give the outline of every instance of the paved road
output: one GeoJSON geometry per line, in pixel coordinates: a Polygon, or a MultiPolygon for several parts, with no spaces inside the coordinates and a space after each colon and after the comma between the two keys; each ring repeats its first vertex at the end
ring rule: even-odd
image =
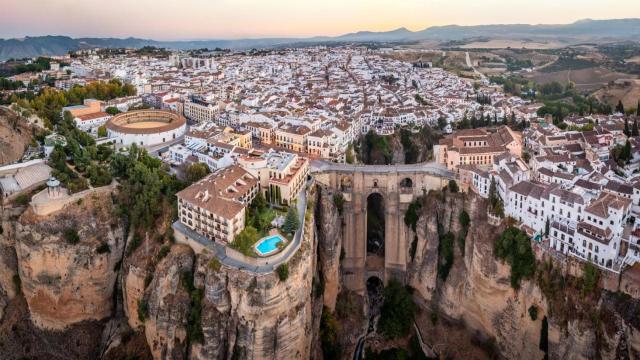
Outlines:
{"type": "Polygon", "coordinates": [[[306,196],[306,190],[304,187],[298,196],[297,207],[299,218],[300,228],[295,234],[293,242],[283,250],[287,253],[279,261],[275,261],[266,265],[256,266],[227,256],[225,252],[225,246],[221,244],[212,241],[192,230],[177,221],[173,225],[174,230],[177,230],[184,234],[191,239],[210,249],[212,249],[222,264],[242,270],[244,269],[252,271],[256,273],[269,273],[274,271],[277,266],[288,261],[296,252],[299,248],[301,243],[304,230],[306,205],[307,201],[306,196]]]}
{"type": "Polygon", "coordinates": [[[320,173],[329,171],[344,172],[382,173],[398,172],[399,173],[407,173],[420,172],[446,178],[454,178],[455,174],[444,166],[435,162],[429,162],[414,164],[388,165],[361,165],[343,164],[325,161],[323,160],[312,160],[310,164],[311,166],[310,173],[320,173]]]}

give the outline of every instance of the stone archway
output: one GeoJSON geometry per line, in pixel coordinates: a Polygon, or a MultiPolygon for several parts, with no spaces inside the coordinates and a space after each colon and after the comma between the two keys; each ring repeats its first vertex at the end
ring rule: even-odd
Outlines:
{"type": "Polygon", "coordinates": [[[413,180],[409,177],[405,177],[400,181],[399,185],[399,189],[401,193],[412,193],[413,191],[414,184],[413,180]]]}
{"type": "Polygon", "coordinates": [[[373,192],[367,196],[366,205],[366,270],[373,271],[384,269],[385,259],[386,220],[385,205],[385,200],[382,194],[378,192],[373,192]]]}

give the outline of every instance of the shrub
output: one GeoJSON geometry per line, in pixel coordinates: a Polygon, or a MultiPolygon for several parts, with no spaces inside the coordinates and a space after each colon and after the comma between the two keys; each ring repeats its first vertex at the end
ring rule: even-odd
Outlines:
{"type": "Polygon", "coordinates": [[[383,292],[384,300],[378,325],[378,332],[385,336],[386,338],[391,339],[407,335],[409,332],[415,314],[416,308],[411,297],[409,289],[396,280],[392,278],[383,292]]]}
{"type": "Polygon", "coordinates": [[[171,249],[172,248],[168,245],[163,245],[160,249],[158,254],[158,258],[161,259],[165,258],[169,253],[171,249]]]}
{"type": "Polygon", "coordinates": [[[590,262],[585,264],[583,271],[583,275],[581,280],[582,290],[584,294],[589,294],[595,290],[598,284],[600,276],[600,272],[596,265],[590,262]]]}
{"type": "Polygon", "coordinates": [[[535,272],[535,256],[531,247],[531,242],[527,234],[515,227],[510,227],[504,230],[494,245],[494,253],[497,258],[503,260],[511,266],[511,286],[515,289],[519,289],[521,280],[531,278],[535,272]]]}
{"type": "Polygon", "coordinates": [[[133,253],[141,244],[142,243],[142,239],[136,232],[133,237],[127,249],[127,255],[129,255],[133,253]]]}
{"type": "Polygon", "coordinates": [[[280,280],[280,281],[284,281],[288,278],[289,274],[288,264],[286,263],[279,265],[276,270],[277,270],[278,276],[280,280]]]}
{"type": "Polygon", "coordinates": [[[530,316],[532,321],[538,320],[537,319],[538,313],[538,309],[536,305],[531,305],[528,310],[528,312],[530,316]]]}
{"type": "Polygon", "coordinates": [[[300,225],[298,214],[298,212],[295,206],[289,206],[282,229],[285,234],[294,234],[298,229],[300,225]]]}
{"type": "Polygon", "coordinates": [[[190,292],[191,304],[188,320],[187,328],[188,338],[193,342],[198,343],[202,343],[204,340],[204,336],[202,328],[201,320],[202,312],[202,301],[204,294],[203,289],[196,288],[190,292]]]}
{"type": "Polygon", "coordinates": [[[237,250],[243,254],[247,256],[251,256],[255,255],[253,248],[253,246],[259,238],[259,234],[256,228],[251,226],[246,226],[236,237],[233,242],[229,244],[230,247],[237,250]]]}
{"type": "Polygon", "coordinates": [[[340,329],[340,325],[334,316],[326,306],[324,306],[322,311],[320,327],[320,337],[323,354],[324,359],[341,359],[342,351],[338,338],[338,333],[340,329]]]}
{"type": "Polygon", "coordinates": [[[203,289],[197,288],[194,286],[193,279],[193,274],[189,271],[186,270],[181,273],[181,283],[188,293],[191,301],[190,311],[189,311],[187,327],[187,335],[191,342],[203,343],[204,338],[201,321],[202,309],[202,301],[204,294],[203,289]]]}
{"type": "Polygon", "coordinates": [[[148,304],[144,299],[140,299],[138,302],[138,307],[137,311],[138,317],[139,320],[144,323],[146,319],[147,319],[149,315],[148,313],[149,309],[148,308],[148,304]]]}
{"type": "Polygon", "coordinates": [[[221,262],[215,257],[209,261],[208,266],[209,269],[215,272],[218,272],[221,268],[221,262]]]}
{"type": "Polygon", "coordinates": [[[189,183],[193,183],[198,181],[203,178],[210,173],[209,167],[204,163],[194,163],[189,165],[186,169],[185,173],[186,181],[189,183]]]}
{"type": "Polygon", "coordinates": [[[96,252],[99,254],[110,253],[110,247],[107,242],[103,242],[97,247],[96,252]]]}
{"type": "Polygon", "coordinates": [[[23,193],[24,194],[20,194],[15,198],[15,202],[19,205],[24,206],[28,205],[30,200],[28,195],[23,193]]]}
{"type": "Polygon", "coordinates": [[[78,243],[79,243],[80,239],[79,235],[76,229],[72,228],[68,228],[64,230],[63,235],[64,238],[67,243],[74,245],[78,243]]]}
{"type": "Polygon", "coordinates": [[[417,225],[417,221],[419,220],[421,207],[422,207],[420,199],[419,198],[411,202],[404,216],[405,225],[409,227],[415,232],[417,225]]]}

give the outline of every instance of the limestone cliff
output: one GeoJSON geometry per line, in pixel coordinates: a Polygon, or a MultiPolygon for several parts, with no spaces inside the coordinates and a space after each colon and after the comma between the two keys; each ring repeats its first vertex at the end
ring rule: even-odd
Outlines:
{"type": "Polygon", "coordinates": [[[14,224],[19,214],[11,209],[0,210],[0,321],[4,315],[4,310],[9,303],[17,294],[19,285],[17,273],[17,261],[15,251],[15,247],[14,224]]]}
{"type": "MultiPolygon", "coordinates": [[[[549,311],[548,302],[534,279],[524,281],[518,291],[511,288],[509,280],[510,267],[495,259],[493,252],[493,242],[502,229],[487,224],[485,201],[472,195],[432,193],[424,200],[423,211],[417,226],[417,248],[414,261],[410,265],[408,271],[408,282],[416,291],[418,302],[450,321],[464,324],[469,333],[491,343],[496,354],[505,359],[526,358],[541,358],[545,355],[539,348],[542,318],[548,315],[549,323],[549,358],[591,359],[596,358],[613,359],[622,355],[638,354],[638,329],[615,310],[608,311],[609,318],[600,317],[596,327],[589,319],[549,311]],[[457,216],[465,209],[471,217],[471,224],[464,242],[464,250],[456,242],[453,268],[444,282],[437,274],[439,233],[451,231],[455,236],[462,232],[457,216]],[[527,310],[533,305],[538,309],[537,320],[532,320],[527,310]]],[[[593,307],[593,314],[600,314],[599,307],[604,307],[608,301],[604,299],[593,307]]],[[[443,349],[446,354],[455,353],[456,349],[443,349]]],[[[576,308],[577,313],[587,309],[576,308]]],[[[568,297],[580,295],[568,293],[568,297]]]]}
{"type": "Polygon", "coordinates": [[[317,204],[315,214],[315,221],[317,225],[318,251],[318,271],[321,272],[323,287],[324,291],[323,296],[323,304],[333,310],[335,309],[337,296],[340,291],[340,259],[342,248],[342,218],[340,215],[340,211],[335,204],[334,195],[341,196],[326,189],[318,188],[317,195],[317,204]]]}
{"type": "Polygon", "coordinates": [[[172,246],[170,253],[158,265],[152,281],[149,285],[149,290],[143,299],[145,310],[139,310],[143,317],[147,318],[144,324],[145,334],[154,359],[185,359],[187,347],[187,328],[188,316],[191,304],[189,290],[191,274],[193,270],[194,258],[193,252],[189,247],[182,245],[172,246]]]}
{"type": "Polygon", "coordinates": [[[76,323],[86,320],[99,320],[110,316],[113,308],[113,292],[117,274],[114,270],[122,254],[123,240],[123,232],[112,212],[113,206],[110,194],[89,196],[67,207],[63,210],[45,217],[38,217],[29,209],[20,218],[15,229],[17,262],[23,293],[29,307],[32,321],[39,327],[59,330],[76,323]]]}
{"type": "Polygon", "coordinates": [[[288,262],[288,277],[282,281],[275,272],[257,273],[229,267],[220,264],[210,255],[205,254],[198,257],[195,275],[195,287],[204,289],[202,308],[202,327],[204,335],[203,341],[193,344],[191,350],[191,358],[200,360],[229,359],[309,359],[312,335],[312,282],[314,274],[314,247],[313,219],[310,215],[306,224],[305,233],[300,249],[288,262]]]}

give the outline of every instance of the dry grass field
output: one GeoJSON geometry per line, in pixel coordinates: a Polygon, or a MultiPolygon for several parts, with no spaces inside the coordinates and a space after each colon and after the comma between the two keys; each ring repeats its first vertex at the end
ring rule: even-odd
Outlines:
{"type": "Polygon", "coordinates": [[[563,83],[573,82],[579,90],[588,91],[595,91],[606,85],[611,81],[614,81],[620,79],[629,78],[629,75],[609,70],[602,67],[592,67],[590,68],[575,70],[568,70],[546,73],[538,71],[525,75],[525,77],[539,83],[547,83],[555,81],[563,83]]]}
{"type": "Polygon", "coordinates": [[[566,44],[554,41],[544,42],[501,39],[494,39],[484,42],[472,42],[461,46],[461,48],[468,49],[506,49],[510,48],[515,49],[531,49],[535,50],[560,48],[566,46],[566,44]]]}
{"type": "Polygon", "coordinates": [[[636,108],[640,99],[640,80],[636,79],[632,79],[628,80],[621,80],[598,91],[594,93],[594,96],[601,101],[608,103],[613,106],[617,105],[618,100],[621,100],[626,109],[636,108]]]}

